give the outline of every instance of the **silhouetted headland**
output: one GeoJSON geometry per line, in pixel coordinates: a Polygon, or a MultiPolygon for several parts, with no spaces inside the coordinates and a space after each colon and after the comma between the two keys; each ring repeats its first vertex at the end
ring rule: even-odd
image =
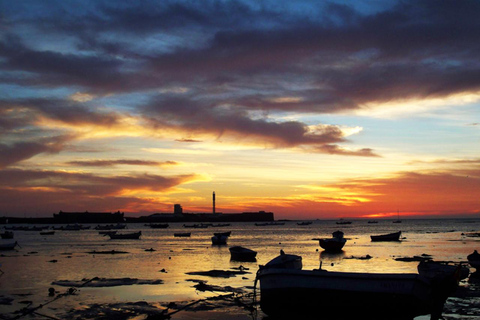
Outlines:
{"type": "Polygon", "coordinates": [[[61,211],[53,215],[53,217],[38,218],[0,217],[0,224],[17,224],[21,223],[36,224],[58,224],[81,223],[117,223],[121,222],[134,223],[169,222],[247,222],[270,221],[274,221],[274,213],[262,211],[256,212],[228,213],[184,213],[178,210],[173,213],[156,213],[151,215],[138,217],[126,217],[124,213],[119,211],[115,212],[67,212],[61,211]]]}

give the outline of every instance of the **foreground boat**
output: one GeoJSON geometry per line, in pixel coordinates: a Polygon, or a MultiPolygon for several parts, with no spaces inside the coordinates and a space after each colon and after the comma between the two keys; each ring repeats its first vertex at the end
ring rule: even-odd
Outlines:
{"type": "Polygon", "coordinates": [[[380,235],[373,235],[369,237],[371,237],[371,241],[375,242],[386,241],[400,241],[401,231],[397,232],[388,234],[380,235]]]}
{"type": "Polygon", "coordinates": [[[419,263],[419,274],[367,273],[343,272],[332,272],[320,269],[316,270],[302,270],[301,256],[282,254],[257,270],[257,278],[260,282],[261,299],[260,304],[263,312],[270,316],[291,316],[298,319],[303,315],[322,313],[322,317],[335,317],[335,319],[356,319],[362,316],[372,319],[412,319],[418,315],[432,314],[431,319],[439,319],[446,299],[455,289],[458,283],[456,276],[457,267],[444,268],[439,264],[428,262],[419,263]]]}
{"type": "Polygon", "coordinates": [[[110,239],[139,239],[141,235],[141,231],[139,231],[139,232],[122,234],[114,233],[116,234],[110,233],[107,235],[110,236],[110,239]]]}
{"type": "Polygon", "coordinates": [[[244,247],[238,246],[234,246],[229,248],[229,250],[231,254],[231,260],[238,261],[244,261],[248,262],[252,261],[256,261],[256,258],[257,252],[253,250],[244,247]]]}
{"type": "Polygon", "coordinates": [[[341,252],[347,240],[343,237],[344,233],[340,231],[337,231],[332,233],[332,238],[319,239],[319,244],[325,251],[330,252],[341,252]]]}

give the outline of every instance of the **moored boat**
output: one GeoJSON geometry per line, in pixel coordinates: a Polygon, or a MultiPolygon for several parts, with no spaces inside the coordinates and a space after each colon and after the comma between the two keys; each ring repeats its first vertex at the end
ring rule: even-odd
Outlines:
{"type": "Polygon", "coordinates": [[[317,239],[319,240],[319,244],[325,251],[330,252],[341,252],[346,242],[346,239],[342,236],[345,234],[341,231],[337,231],[332,233],[332,238],[317,239]]]}
{"type": "Polygon", "coordinates": [[[126,224],[117,223],[116,225],[111,224],[107,225],[97,225],[95,228],[95,230],[104,230],[102,231],[115,230],[124,229],[127,227],[126,224]]]}
{"type": "Polygon", "coordinates": [[[186,232],[184,233],[174,233],[174,237],[190,237],[191,235],[191,233],[190,232],[186,232]]]}
{"type": "Polygon", "coordinates": [[[285,223],[283,222],[266,222],[264,223],[255,223],[255,226],[272,226],[285,225],[285,223]]]}
{"type": "Polygon", "coordinates": [[[1,238],[4,239],[13,239],[14,237],[14,233],[11,231],[5,231],[5,232],[0,234],[1,238]]]}
{"type": "Polygon", "coordinates": [[[380,235],[373,235],[369,237],[371,237],[371,241],[375,242],[386,241],[400,241],[401,231],[398,231],[398,232],[380,235]]]}
{"type": "Polygon", "coordinates": [[[231,260],[238,261],[256,261],[256,258],[257,252],[253,250],[244,247],[238,246],[234,246],[229,248],[229,249],[231,256],[231,260]]]}
{"type": "MultiPolygon", "coordinates": [[[[321,311],[322,316],[329,317],[354,319],[364,315],[371,319],[411,319],[419,315],[432,314],[432,319],[438,319],[441,314],[445,300],[453,291],[458,283],[455,278],[455,269],[444,269],[443,273],[436,272],[434,277],[429,275],[430,265],[422,266],[422,272],[405,274],[385,273],[333,272],[320,269],[310,270],[301,270],[301,256],[282,254],[265,265],[260,267],[257,273],[257,277],[260,282],[261,299],[260,304],[263,312],[270,316],[292,316],[296,318],[321,311]],[[298,261],[294,265],[291,261],[298,261]]],[[[436,271],[442,266],[435,265],[436,271]]]]}
{"type": "Polygon", "coordinates": [[[159,223],[161,224],[153,224],[153,223],[149,225],[151,227],[149,228],[157,229],[161,229],[168,228],[169,226],[169,224],[167,223],[163,224],[159,223]]]}
{"type": "Polygon", "coordinates": [[[0,243],[0,251],[12,250],[19,244],[16,241],[14,242],[0,243]]]}
{"type": "Polygon", "coordinates": [[[231,231],[227,231],[229,232],[214,233],[215,236],[224,236],[229,237],[231,235],[231,231]]]}
{"type": "Polygon", "coordinates": [[[228,236],[222,235],[213,235],[215,236],[211,237],[212,245],[226,245],[227,243],[228,236]]]}
{"type": "Polygon", "coordinates": [[[114,233],[109,233],[108,236],[110,236],[110,239],[139,239],[141,235],[141,231],[137,231],[139,232],[121,234],[117,233],[113,234],[114,233]]]}
{"type": "Polygon", "coordinates": [[[310,221],[305,221],[301,222],[298,222],[297,225],[303,226],[307,225],[311,225],[313,223],[310,221]]]}

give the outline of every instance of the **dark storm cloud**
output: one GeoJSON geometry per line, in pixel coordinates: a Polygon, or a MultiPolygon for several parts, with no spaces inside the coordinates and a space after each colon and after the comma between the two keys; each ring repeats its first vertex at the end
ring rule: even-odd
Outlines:
{"type": "Polygon", "coordinates": [[[173,97],[167,98],[159,97],[144,108],[145,119],[155,128],[169,126],[189,132],[212,133],[221,136],[225,134],[255,141],[260,144],[265,143],[275,144],[275,146],[292,147],[305,144],[310,145],[331,143],[344,141],[343,134],[338,127],[325,125],[317,128],[316,132],[311,132],[306,124],[296,121],[276,122],[261,118],[255,119],[249,116],[247,112],[237,108],[228,106],[203,104],[203,102],[183,97],[173,97]]]}
{"type": "MultiPolygon", "coordinates": [[[[214,133],[220,136],[226,133],[284,147],[312,145],[320,152],[350,155],[375,155],[369,148],[349,153],[335,145],[345,140],[337,127],[325,125],[315,133],[310,132],[305,123],[297,121],[279,122],[253,117],[250,111],[328,113],[362,108],[365,104],[412,98],[439,97],[480,90],[480,3],[476,1],[429,1],[402,1],[378,11],[359,10],[353,6],[319,2],[303,2],[304,7],[266,2],[260,4],[244,1],[161,2],[123,3],[102,1],[77,6],[70,3],[51,3],[41,11],[25,13],[5,6],[6,18],[2,19],[4,33],[0,39],[0,69],[6,73],[0,79],[4,83],[38,87],[69,87],[102,94],[117,93],[141,93],[150,96],[167,87],[182,87],[190,89],[192,95],[174,100],[167,95],[147,107],[140,107],[138,112],[158,128],[175,127],[190,131],[214,133]],[[45,35],[45,43],[25,36],[18,30],[28,30],[34,34],[45,35]],[[298,99],[282,100],[287,95],[298,99]],[[194,94],[199,97],[194,101],[189,97],[194,94]],[[66,38],[60,45],[54,42],[66,38]]],[[[35,103],[38,110],[62,121],[74,120],[115,122],[115,114],[100,114],[75,106],[70,110],[35,103]]]]}
{"type": "MultiPolygon", "coordinates": [[[[185,2],[172,2],[123,5],[103,2],[91,9],[60,16],[51,14],[40,19],[23,22],[51,33],[66,33],[75,39],[79,49],[89,49],[84,53],[65,53],[29,48],[13,36],[5,37],[0,46],[0,54],[7,60],[2,64],[5,69],[29,71],[37,76],[36,84],[64,85],[80,85],[90,90],[121,91],[148,89],[173,81],[188,84],[199,80],[206,87],[222,82],[233,83],[259,75],[292,79],[311,77],[328,90],[318,88],[317,93],[325,98],[313,100],[320,112],[329,110],[329,104],[335,104],[339,109],[374,100],[384,101],[400,96],[447,95],[451,93],[478,89],[480,68],[476,58],[479,54],[480,24],[479,20],[480,6],[477,1],[442,1],[402,2],[386,10],[370,14],[361,13],[345,5],[312,3],[310,12],[295,11],[272,5],[257,6],[239,1],[225,2],[210,1],[200,4],[185,2]],[[167,53],[149,44],[147,40],[158,36],[160,40],[166,34],[175,40],[166,37],[164,43],[172,42],[167,53]],[[146,37],[145,44],[136,46],[126,34],[146,37]],[[198,27],[202,32],[195,37],[202,39],[197,46],[187,34],[198,27]],[[380,97],[375,96],[380,90],[370,92],[369,88],[376,88],[380,81],[382,90],[388,90],[380,97]],[[396,89],[406,83],[412,83],[400,93],[396,89]],[[413,74],[399,70],[417,70],[413,74]],[[106,53],[105,47],[110,47],[112,51],[106,53]]],[[[305,109],[301,105],[292,106],[297,112],[305,109]]],[[[307,110],[313,109],[312,104],[305,104],[307,110]]],[[[286,106],[269,104],[270,108],[286,106]]]]}

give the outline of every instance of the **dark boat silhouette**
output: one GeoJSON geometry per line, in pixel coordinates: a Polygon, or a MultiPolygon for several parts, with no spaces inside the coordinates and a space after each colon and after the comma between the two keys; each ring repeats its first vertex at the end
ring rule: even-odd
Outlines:
{"type": "Polygon", "coordinates": [[[346,239],[342,236],[345,234],[341,231],[337,231],[332,233],[332,238],[328,238],[318,239],[319,240],[319,244],[325,251],[330,252],[340,252],[343,248],[346,242],[346,239]]]}
{"type": "Polygon", "coordinates": [[[375,242],[386,241],[400,241],[401,231],[398,231],[398,232],[380,235],[373,235],[369,237],[371,237],[371,241],[375,242]]]}
{"type": "Polygon", "coordinates": [[[246,262],[252,261],[256,261],[256,258],[257,252],[253,250],[244,247],[238,246],[234,246],[229,248],[229,250],[231,254],[231,260],[238,261],[248,261],[246,262]]]}
{"type": "Polygon", "coordinates": [[[430,262],[421,262],[418,266],[418,273],[380,273],[334,272],[320,269],[308,270],[302,270],[301,256],[286,254],[282,254],[263,266],[260,266],[256,276],[260,283],[261,309],[267,316],[298,319],[305,315],[322,313],[322,317],[340,319],[356,319],[363,315],[371,319],[412,319],[418,315],[432,314],[431,319],[439,319],[445,302],[448,296],[454,292],[458,284],[459,266],[444,265],[430,262]]]}
{"type": "Polygon", "coordinates": [[[141,231],[137,231],[139,232],[131,233],[121,234],[117,233],[113,234],[113,233],[108,234],[109,237],[110,235],[110,239],[139,239],[141,235],[141,231]]]}

